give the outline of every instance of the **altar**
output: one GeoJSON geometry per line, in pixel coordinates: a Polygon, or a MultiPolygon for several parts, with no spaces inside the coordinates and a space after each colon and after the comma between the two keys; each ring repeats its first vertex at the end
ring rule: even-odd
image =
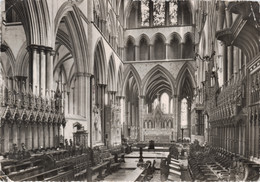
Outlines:
{"type": "Polygon", "coordinates": [[[153,112],[154,113],[148,113],[144,115],[144,120],[142,128],[143,137],[144,141],[148,141],[152,140],[156,142],[163,142],[163,143],[167,142],[176,141],[177,139],[177,132],[176,125],[173,119],[173,114],[164,114],[161,109],[158,105],[153,112]]]}

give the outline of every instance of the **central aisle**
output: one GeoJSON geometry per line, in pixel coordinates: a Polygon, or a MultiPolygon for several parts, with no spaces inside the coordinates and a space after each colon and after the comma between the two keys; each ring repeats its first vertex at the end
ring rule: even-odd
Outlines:
{"type": "MultiPolygon", "coordinates": [[[[137,164],[139,160],[139,152],[135,151],[131,153],[126,155],[125,158],[125,163],[122,163],[119,170],[116,172],[104,178],[104,181],[131,181],[132,178],[133,180],[134,175],[138,175],[137,173],[141,172],[137,166],[137,164]]],[[[166,158],[168,156],[169,152],[159,152],[152,150],[154,151],[145,151],[143,152],[143,156],[144,162],[148,161],[149,160],[153,163],[154,159],[155,161],[155,167],[156,171],[154,173],[153,177],[151,181],[160,181],[160,163],[162,158],[166,158]]]]}

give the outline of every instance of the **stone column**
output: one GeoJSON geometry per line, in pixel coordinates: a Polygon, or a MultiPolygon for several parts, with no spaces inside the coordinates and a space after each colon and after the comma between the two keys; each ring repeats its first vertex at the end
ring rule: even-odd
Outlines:
{"type": "Polygon", "coordinates": [[[50,48],[47,48],[46,52],[46,56],[47,72],[48,72],[46,76],[46,82],[47,82],[46,86],[49,91],[52,90],[53,90],[53,77],[54,79],[53,74],[53,57],[55,54],[55,52],[50,50],[53,48],[48,49],[50,48]]]}
{"type": "Polygon", "coordinates": [[[32,148],[31,143],[32,145],[31,136],[31,128],[30,124],[26,124],[24,127],[25,136],[25,140],[24,144],[25,142],[25,147],[29,150],[33,149],[32,148]]]}
{"type": "Polygon", "coordinates": [[[125,138],[127,136],[127,132],[126,119],[126,114],[125,116],[126,112],[126,103],[125,98],[123,95],[120,99],[121,105],[121,122],[123,129],[123,134],[125,138]]]}
{"type": "Polygon", "coordinates": [[[78,114],[82,116],[84,116],[84,104],[85,106],[84,101],[85,94],[84,85],[84,79],[85,81],[84,74],[82,73],[77,73],[77,96],[78,114]]]}
{"type": "Polygon", "coordinates": [[[53,127],[53,123],[50,123],[49,126],[49,146],[52,147],[54,146],[53,139],[53,130],[54,132],[53,127]]]}
{"type": "Polygon", "coordinates": [[[143,127],[143,114],[144,100],[145,97],[141,95],[140,97],[139,95],[139,125],[140,125],[139,129],[140,137],[140,141],[144,141],[144,136],[142,131],[143,127]]]}
{"type": "Polygon", "coordinates": [[[24,124],[20,124],[19,126],[18,124],[18,148],[21,148],[23,142],[25,145],[25,137],[26,133],[24,124]]]}
{"type": "Polygon", "coordinates": [[[45,97],[46,87],[46,61],[45,48],[41,46],[39,47],[40,51],[40,86],[39,90],[40,92],[40,96],[41,94],[43,98],[45,97]]]}
{"type": "Polygon", "coordinates": [[[53,124],[53,146],[56,147],[57,147],[57,132],[56,127],[57,129],[57,124],[55,121],[53,124]]]}
{"type": "MultiPolygon", "coordinates": [[[[169,59],[170,45],[169,43],[164,44],[166,45],[166,54],[165,58],[168,59],[169,59]]],[[[166,0],[166,2],[167,2],[167,1],[166,0]]]]}
{"type": "Polygon", "coordinates": [[[139,46],[137,45],[135,45],[135,61],[139,61],[140,59],[140,55],[139,46]]]}
{"type": "Polygon", "coordinates": [[[8,151],[12,149],[13,148],[12,144],[13,146],[13,134],[14,136],[13,128],[13,124],[9,124],[8,127],[9,125],[9,135],[8,139],[9,139],[8,143],[9,147],[8,146],[8,151]]]}
{"type": "Polygon", "coordinates": [[[27,49],[29,52],[30,57],[29,58],[29,79],[28,81],[30,85],[31,89],[33,92],[34,94],[35,92],[35,86],[37,83],[37,72],[36,74],[37,68],[36,62],[35,59],[36,61],[37,51],[37,46],[36,46],[30,45],[32,46],[27,47],[27,49]],[[36,75],[35,77],[33,76],[36,75]]]}
{"type": "Polygon", "coordinates": [[[233,58],[233,73],[235,73],[235,81],[237,79],[239,68],[239,61],[240,63],[239,56],[239,49],[238,48],[234,46],[233,51],[234,51],[233,56],[234,60],[233,58]]]}
{"type": "MultiPolygon", "coordinates": [[[[31,129],[31,137],[32,135],[31,139],[31,143],[32,149],[35,149],[34,141],[35,139],[34,138],[36,126],[35,128],[34,123],[30,123],[31,129]]],[[[29,141],[30,141],[30,140],[29,139],[29,141]]]]}
{"type": "Polygon", "coordinates": [[[233,71],[233,46],[228,46],[227,50],[228,62],[228,79],[230,82],[232,77],[233,71]]]}
{"type": "Polygon", "coordinates": [[[38,148],[38,124],[34,123],[33,131],[34,131],[33,133],[34,137],[33,135],[33,140],[34,144],[33,142],[33,148],[36,149],[38,148]]]}
{"type": "Polygon", "coordinates": [[[66,106],[67,109],[65,111],[66,114],[70,114],[71,110],[70,112],[70,106],[72,103],[70,101],[70,91],[65,92],[67,93],[67,98],[65,104],[67,107],[66,106]]]}
{"type": "Polygon", "coordinates": [[[180,52],[177,54],[180,54],[179,58],[183,58],[183,59],[187,57],[184,55],[185,50],[184,52],[185,44],[186,43],[182,42],[180,44],[180,52]]]}
{"type": "Polygon", "coordinates": [[[13,144],[16,144],[17,148],[18,146],[18,136],[19,138],[18,133],[18,127],[17,123],[14,123],[13,126],[13,144]]]}
{"type": "Polygon", "coordinates": [[[5,124],[2,124],[0,125],[1,129],[1,153],[4,153],[5,151],[5,124]]]}
{"type": "Polygon", "coordinates": [[[179,108],[179,100],[177,95],[174,95],[173,98],[173,118],[174,116],[173,121],[173,128],[175,128],[175,136],[174,140],[177,141],[178,139],[180,127],[179,112],[178,114],[179,108]]]}
{"type": "Polygon", "coordinates": [[[227,48],[223,43],[222,47],[223,59],[222,58],[223,64],[223,83],[225,84],[227,82],[228,78],[228,71],[227,56],[227,48]]]}
{"type": "Polygon", "coordinates": [[[75,114],[74,107],[75,107],[74,104],[74,93],[75,95],[74,91],[74,87],[71,87],[70,101],[70,114],[75,114]]]}
{"type": "Polygon", "coordinates": [[[34,94],[39,94],[39,90],[40,80],[39,81],[40,75],[39,77],[40,69],[40,63],[38,51],[38,47],[36,46],[30,46],[31,52],[30,65],[32,66],[31,69],[33,69],[28,72],[31,73],[32,73],[30,80],[32,84],[32,89],[34,94]]]}
{"type": "Polygon", "coordinates": [[[57,125],[57,137],[58,135],[57,140],[57,145],[60,146],[60,141],[61,137],[60,136],[61,134],[60,129],[61,125],[59,122],[57,125]]]}
{"type": "Polygon", "coordinates": [[[152,60],[154,59],[154,54],[153,45],[151,43],[149,46],[150,51],[149,52],[149,59],[152,60]]]}
{"type": "Polygon", "coordinates": [[[132,114],[131,112],[132,120],[132,126],[136,126],[135,123],[135,113],[136,115],[135,111],[135,107],[133,103],[131,104],[131,108],[132,114]]]}
{"type": "Polygon", "coordinates": [[[75,85],[74,90],[74,96],[73,100],[74,100],[73,104],[74,110],[74,114],[78,115],[79,113],[79,107],[78,109],[79,105],[79,100],[80,102],[79,95],[79,77],[76,77],[75,85]]]}
{"type": "Polygon", "coordinates": [[[44,140],[43,137],[43,123],[39,123],[38,126],[38,148],[44,147],[43,146],[44,141],[42,140],[44,140]]]}
{"type": "Polygon", "coordinates": [[[8,152],[9,150],[9,136],[10,128],[8,123],[6,123],[2,126],[4,127],[4,132],[5,130],[4,135],[4,152],[8,152]]]}
{"type": "Polygon", "coordinates": [[[100,98],[98,99],[100,99],[99,104],[100,102],[101,116],[101,120],[102,136],[102,140],[105,144],[105,137],[104,137],[106,129],[105,131],[105,114],[104,109],[105,103],[104,105],[105,100],[104,95],[105,97],[105,91],[106,85],[102,84],[99,84],[100,89],[99,87],[100,92],[99,94],[100,98]]]}
{"type": "Polygon", "coordinates": [[[85,105],[85,112],[87,125],[88,137],[88,143],[89,147],[92,147],[92,122],[91,124],[92,118],[92,88],[92,78],[91,80],[92,75],[89,73],[85,73],[85,92],[86,96],[85,105]]]}

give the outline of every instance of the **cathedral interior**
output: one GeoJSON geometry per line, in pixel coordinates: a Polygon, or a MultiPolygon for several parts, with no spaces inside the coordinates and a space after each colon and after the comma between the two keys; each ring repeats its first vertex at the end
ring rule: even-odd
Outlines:
{"type": "Polygon", "coordinates": [[[260,5],[260,1],[186,0],[0,0],[1,11],[0,24],[0,179],[14,181],[218,181],[260,181],[260,5]]]}

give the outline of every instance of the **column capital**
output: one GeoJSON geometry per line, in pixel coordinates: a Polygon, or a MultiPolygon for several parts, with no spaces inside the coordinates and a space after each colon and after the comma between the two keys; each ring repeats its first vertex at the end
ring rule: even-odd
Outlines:
{"type": "Polygon", "coordinates": [[[125,99],[125,96],[120,96],[119,95],[120,99],[125,99]]]}
{"type": "Polygon", "coordinates": [[[84,77],[84,72],[78,72],[74,75],[77,77],[84,77]]]}
{"type": "Polygon", "coordinates": [[[25,81],[27,78],[27,76],[15,76],[13,77],[19,81],[25,81]]]}
{"type": "Polygon", "coordinates": [[[139,95],[139,97],[138,95],[139,99],[144,99],[146,97],[143,95],[139,95]]]}
{"type": "Polygon", "coordinates": [[[38,46],[39,52],[42,52],[46,50],[47,49],[43,46],[38,46]]]}
{"type": "Polygon", "coordinates": [[[55,50],[51,50],[50,54],[52,55],[50,56],[54,56],[56,52],[55,50]]]}
{"type": "Polygon", "coordinates": [[[28,48],[25,48],[29,51],[37,50],[39,47],[38,45],[32,44],[26,47],[28,48]]]}
{"type": "Polygon", "coordinates": [[[45,51],[47,52],[51,52],[50,53],[54,50],[53,49],[52,47],[45,47],[45,51]]]}
{"type": "Polygon", "coordinates": [[[100,83],[97,85],[101,87],[106,87],[108,85],[100,83]]]}
{"type": "Polygon", "coordinates": [[[123,97],[121,96],[116,96],[116,99],[121,99],[123,97]]]}

